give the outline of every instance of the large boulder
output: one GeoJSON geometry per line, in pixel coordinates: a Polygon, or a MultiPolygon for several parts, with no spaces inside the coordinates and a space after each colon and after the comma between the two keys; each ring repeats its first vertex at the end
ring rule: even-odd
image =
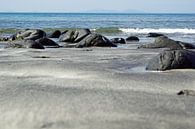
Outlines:
{"type": "Polygon", "coordinates": [[[125,39],[121,38],[114,38],[110,39],[111,42],[115,44],[126,44],[126,43],[125,39]]]}
{"type": "Polygon", "coordinates": [[[88,47],[96,46],[97,47],[115,47],[117,46],[110,41],[110,40],[103,36],[99,34],[91,34],[89,35],[84,39],[77,44],[76,46],[77,48],[88,47]]]}
{"type": "Polygon", "coordinates": [[[18,41],[9,43],[6,47],[7,48],[29,48],[40,49],[44,49],[43,45],[39,43],[35,42],[37,41],[31,40],[21,40],[23,41],[18,41]]]}
{"type": "Polygon", "coordinates": [[[181,41],[177,41],[167,38],[169,37],[162,36],[157,38],[156,38],[154,42],[155,43],[145,44],[138,47],[141,48],[170,48],[172,50],[187,49],[195,49],[195,46],[191,44],[182,42],[181,41]]]}
{"type": "Polygon", "coordinates": [[[21,30],[19,31],[14,35],[15,39],[19,39],[30,40],[36,40],[40,38],[46,37],[46,33],[43,31],[39,29],[24,29],[26,30],[21,30]]]}
{"type": "Polygon", "coordinates": [[[164,71],[166,70],[177,69],[185,69],[189,68],[190,69],[194,69],[195,67],[195,53],[194,51],[184,50],[169,50],[161,53],[155,57],[151,59],[146,67],[146,70],[164,71]]]}
{"type": "Polygon", "coordinates": [[[43,46],[54,47],[56,48],[57,46],[57,48],[60,47],[57,43],[50,39],[46,38],[41,38],[37,40],[36,41],[36,42],[42,44],[43,46]]]}
{"type": "Polygon", "coordinates": [[[80,41],[90,34],[91,34],[90,30],[88,29],[78,29],[74,30],[69,30],[65,32],[63,32],[65,33],[61,35],[59,39],[60,42],[64,42],[75,43],[81,42],[80,41]]]}
{"type": "Polygon", "coordinates": [[[47,36],[49,37],[47,38],[59,38],[61,34],[61,31],[60,30],[56,30],[47,36]]]}
{"type": "Polygon", "coordinates": [[[134,41],[138,42],[139,40],[139,38],[135,36],[131,36],[127,38],[126,37],[126,41],[131,41],[129,42],[134,41]]]}
{"type": "Polygon", "coordinates": [[[148,33],[148,36],[146,37],[156,37],[165,36],[163,34],[157,33],[148,33]]]}

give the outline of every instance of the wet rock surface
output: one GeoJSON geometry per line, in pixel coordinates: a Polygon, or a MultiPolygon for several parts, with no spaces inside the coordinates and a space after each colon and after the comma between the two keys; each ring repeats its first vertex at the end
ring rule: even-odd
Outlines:
{"type": "Polygon", "coordinates": [[[12,42],[7,44],[6,48],[27,48],[40,49],[44,49],[43,45],[33,40],[22,40],[24,41],[20,41],[12,42]]]}
{"type": "Polygon", "coordinates": [[[173,50],[182,49],[195,49],[195,46],[189,43],[185,43],[180,41],[176,41],[164,36],[163,36],[156,38],[154,42],[154,43],[145,44],[138,47],[141,48],[168,48],[173,50]]]}
{"type": "Polygon", "coordinates": [[[16,33],[13,37],[15,37],[15,39],[19,39],[30,40],[36,40],[41,38],[46,37],[46,33],[42,30],[38,29],[24,29],[26,30],[21,30],[16,33]]]}
{"type": "Polygon", "coordinates": [[[164,36],[164,34],[156,33],[148,33],[148,36],[146,37],[157,37],[164,36]]]}
{"type": "Polygon", "coordinates": [[[138,43],[139,39],[139,38],[135,36],[131,36],[127,38],[126,37],[126,41],[130,41],[128,42],[133,41],[137,41],[138,43]]]}
{"type": "Polygon", "coordinates": [[[37,40],[36,41],[36,42],[42,44],[43,46],[52,47],[56,47],[56,48],[60,47],[57,43],[50,39],[46,38],[41,38],[37,40]]]}
{"type": "Polygon", "coordinates": [[[126,42],[124,38],[113,38],[109,40],[111,41],[111,42],[115,44],[126,44],[126,42]]]}
{"type": "Polygon", "coordinates": [[[47,36],[49,37],[47,38],[59,38],[61,34],[61,31],[60,30],[56,30],[47,36]]]}
{"type": "Polygon", "coordinates": [[[164,71],[166,70],[177,69],[195,69],[195,53],[194,51],[184,50],[167,50],[169,51],[164,51],[159,54],[155,57],[151,59],[146,67],[146,70],[164,71]]]}
{"type": "Polygon", "coordinates": [[[91,34],[90,30],[88,29],[78,29],[76,30],[70,30],[66,31],[59,37],[59,41],[62,42],[77,43],[81,41],[83,39],[90,34],[91,34]]]}
{"type": "Polygon", "coordinates": [[[110,41],[110,40],[103,36],[99,34],[91,34],[89,35],[75,46],[79,48],[86,47],[93,47],[91,46],[100,47],[118,47],[110,41]]]}

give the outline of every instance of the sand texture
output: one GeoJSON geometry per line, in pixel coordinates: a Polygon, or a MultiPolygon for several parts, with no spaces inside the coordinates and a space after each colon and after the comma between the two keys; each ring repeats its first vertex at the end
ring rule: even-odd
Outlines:
{"type": "Polygon", "coordinates": [[[195,70],[185,69],[187,70],[174,70],[163,72],[149,72],[145,71],[145,67],[149,59],[158,54],[161,50],[158,49],[154,50],[135,49],[136,44],[131,47],[125,48],[85,48],[81,49],[71,48],[64,48],[39,50],[29,49],[0,49],[0,129],[195,129],[195,96],[178,96],[177,93],[182,90],[186,89],[195,90],[195,70]]]}

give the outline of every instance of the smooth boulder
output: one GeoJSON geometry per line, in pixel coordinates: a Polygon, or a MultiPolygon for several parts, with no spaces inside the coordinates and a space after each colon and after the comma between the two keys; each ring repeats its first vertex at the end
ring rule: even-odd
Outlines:
{"type": "Polygon", "coordinates": [[[95,46],[96,47],[118,47],[114,44],[113,44],[110,40],[103,36],[99,34],[91,34],[89,35],[84,39],[77,44],[76,47],[78,48],[87,47],[91,47],[95,46]]]}
{"type": "Polygon", "coordinates": [[[157,33],[148,33],[148,36],[146,37],[156,37],[165,36],[163,34],[157,33]]]}
{"type": "Polygon", "coordinates": [[[139,40],[139,38],[135,36],[131,36],[127,38],[126,37],[126,41],[131,41],[129,42],[134,41],[138,42],[139,40]]]}
{"type": "Polygon", "coordinates": [[[90,30],[88,29],[77,29],[75,30],[70,30],[63,32],[65,34],[63,34],[59,37],[59,41],[62,42],[77,43],[81,41],[83,39],[90,34],[91,34],[90,30]]]}
{"type": "Polygon", "coordinates": [[[19,31],[14,35],[15,39],[19,39],[30,40],[36,40],[41,38],[46,37],[46,33],[42,30],[38,29],[24,29],[26,30],[21,30],[19,31]]]}
{"type": "Polygon", "coordinates": [[[60,47],[57,43],[50,39],[46,38],[41,38],[37,40],[36,41],[36,42],[42,44],[43,46],[54,47],[56,48],[57,46],[57,48],[60,47]]]}
{"type": "Polygon", "coordinates": [[[39,43],[35,42],[37,41],[31,40],[21,40],[23,41],[12,42],[7,45],[6,48],[29,48],[40,49],[44,49],[43,45],[39,43]]]}
{"type": "Polygon", "coordinates": [[[47,38],[59,38],[61,34],[61,31],[60,30],[56,30],[47,36],[49,37],[47,38]]]}
{"type": "Polygon", "coordinates": [[[138,47],[139,48],[168,48],[172,50],[187,49],[195,49],[195,46],[191,44],[182,42],[181,41],[177,41],[167,38],[169,37],[162,36],[157,38],[156,38],[154,42],[155,43],[145,44],[138,47]]]}
{"type": "Polygon", "coordinates": [[[125,39],[121,38],[113,38],[109,40],[111,41],[111,42],[115,44],[119,44],[117,43],[122,44],[126,44],[126,43],[125,39]]]}
{"type": "Polygon", "coordinates": [[[162,71],[174,69],[194,69],[195,67],[195,51],[183,50],[167,50],[162,52],[158,55],[150,60],[147,66],[146,65],[146,70],[162,71]]]}

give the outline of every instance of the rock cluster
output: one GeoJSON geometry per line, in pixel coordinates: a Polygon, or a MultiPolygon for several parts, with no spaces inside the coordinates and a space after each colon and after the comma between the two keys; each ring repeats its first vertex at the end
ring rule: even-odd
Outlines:
{"type": "Polygon", "coordinates": [[[27,42],[28,44],[29,42],[29,46],[32,41],[33,41],[34,44],[42,45],[42,47],[28,47],[29,48],[38,48],[36,49],[47,47],[52,47],[57,48],[61,46],[50,38],[59,38],[59,42],[61,42],[69,45],[66,46],[70,46],[72,43],[74,47],[82,48],[80,47],[116,47],[116,45],[110,41],[110,40],[103,36],[99,34],[93,33],[88,29],[82,29],[70,30],[66,30],[63,32],[57,30],[47,36],[45,32],[43,30],[37,29],[24,29],[26,30],[21,30],[19,31],[15,34],[11,36],[9,37],[11,38],[6,39],[6,41],[8,40],[13,41],[6,47],[23,47],[21,48],[27,47],[27,42]]]}
{"type": "Polygon", "coordinates": [[[146,44],[140,46],[137,48],[145,48],[149,49],[160,48],[167,48],[169,49],[162,52],[155,57],[151,59],[148,63],[146,67],[146,70],[165,71],[165,70],[178,69],[183,69],[190,68],[194,69],[195,67],[195,52],[187,49],[195,49],[195,46],[191,44],[179,41],[176,41],[169,38],[165,36],[160,36],[155,39],[154,43],[146,44]]]}
{"type": "MultiPolygon", "coordinates": [[[[63,46],[66,47],[73,47],[77,48],[90,47],[117,47],[117,44],[126,44],[126,40],[128,43],[132,41],[133,42],[141,40],[138,37],[134,36],[130,36],[126,39],[122,38],[114,38],[110,40],[102,35],[96,33],[92,33],[89,29],[74,29],[66,30],[63,32],[57,30],[52,33],[48,35],[43,30],[37,29],[24,29],[26,30],[21,30],[16,33],[8,38],[6,37],[0,38],[0,41],[12,41],[6,46],[9,48],[28,48],[43,49],[46,47],[58,48],[61,47],[59,44],[52,40],[52,38],[56,38],[63,44],[67,44],[63,46]]],[[[191,44],[179,41],[176,41],[167,37],[162,34],[154,33],[150,33],[149,32],[148,37],[154,37],[156,38],[154,42],[152,43],[141,45],[137,48],[153,49],[158,48],[165,48],[169,49],[162,52],[155,57],[150,60],[149,61],[146,67],[146,70],[151,70],[162,71],[167,70],[176,69],[195,68],[195,51],[189,50],[190,49],[195,49],[195,46],[191,44]]]]}

